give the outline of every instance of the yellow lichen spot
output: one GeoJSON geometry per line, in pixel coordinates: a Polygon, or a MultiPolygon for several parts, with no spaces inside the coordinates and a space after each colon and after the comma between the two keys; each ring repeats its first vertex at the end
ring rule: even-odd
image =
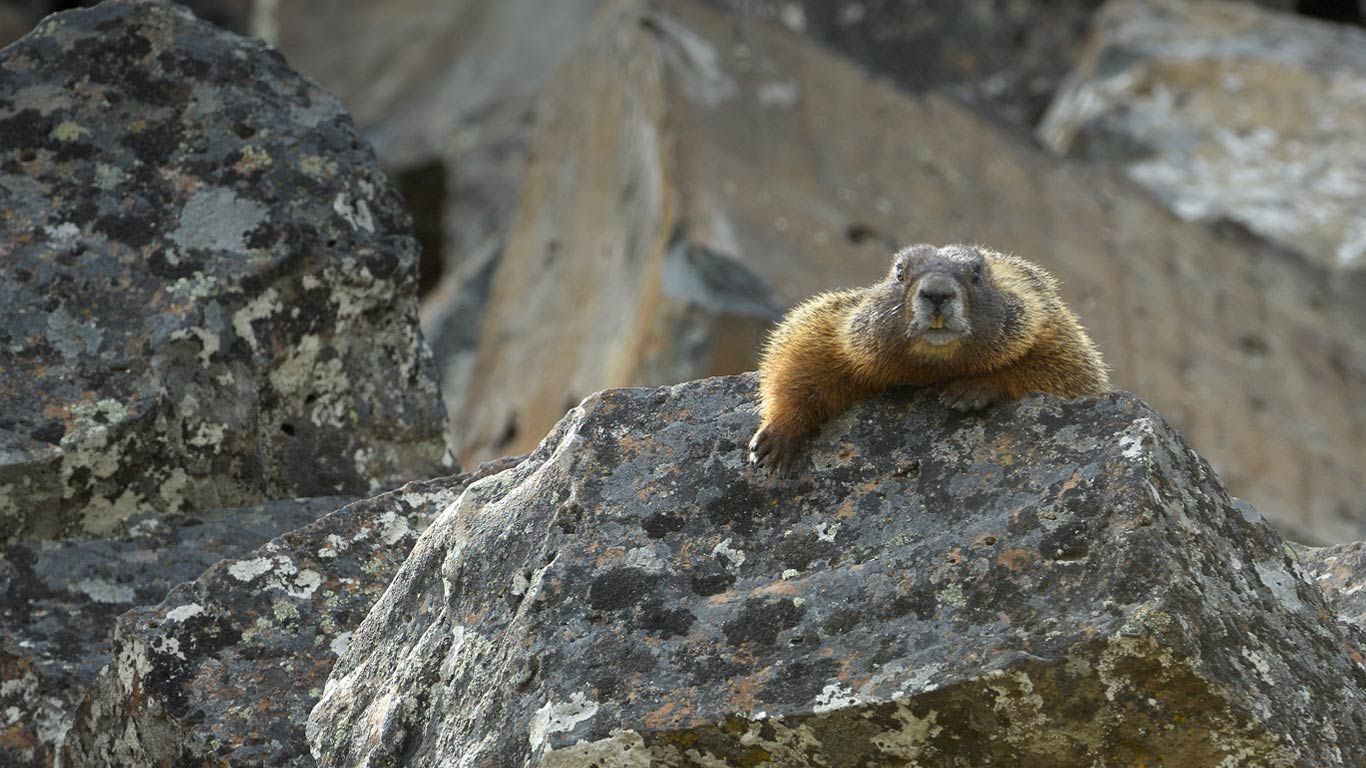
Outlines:
{"type": "Polygon", "coordinates": [[[83,135],[89,133],[89,130],[71,121],[64,121],[56,126],[50,133],[51,137],[63,142],[72,142],[77,140],[83,135]]]}
{"type": "Polygon", "coordinates": [[[245,147],[241,151],[241,157],[233,166],[238,173],[246,173],[270,167],[273,163],[271,156],[262,148],[254,145],[245,147]]]}

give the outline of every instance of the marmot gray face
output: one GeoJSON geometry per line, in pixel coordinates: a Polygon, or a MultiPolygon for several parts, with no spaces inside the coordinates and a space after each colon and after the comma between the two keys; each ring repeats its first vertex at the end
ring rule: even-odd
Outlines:
{"type": "Polygon", "coordinates": [[[974,303],[980,300],[988,266],[985,256],[975,248],[960,246],[938,248],[928,245],[918,245],[904,249],[895,256],[889,278],[904,288],[904,309],[907,320],[906,333],[911,340],[922,339],[934,346],[943,346],[971,335],[974,329],[970,318],[978,316],[974,303]]]}

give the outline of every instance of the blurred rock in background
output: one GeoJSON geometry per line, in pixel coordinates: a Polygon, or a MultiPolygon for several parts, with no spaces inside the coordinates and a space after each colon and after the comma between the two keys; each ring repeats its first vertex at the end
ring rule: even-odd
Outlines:
{"type": "Polygon", "coordinates": [[[1245,4],[1181,2],[1177,0],[1119,0],[1098,16],[1087,52],[1039,126],[1038,136],[1052,151],[1093,164],[1115,166],[1153,192],[1184,219],[1212,221],[1227,218],[1316,261],[1345,269],[1366,269],[1366,69],[1366,30],[1274,13],[1245,4]]]}

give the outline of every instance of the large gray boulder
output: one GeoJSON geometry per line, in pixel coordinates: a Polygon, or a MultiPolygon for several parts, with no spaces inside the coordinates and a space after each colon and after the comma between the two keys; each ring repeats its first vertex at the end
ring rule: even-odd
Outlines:
{"type": "Polygon", "coordinates": [[[250,551],[222,560],[194,579],[172,589],[159,604],[131,610],[118,619],[111,660],[89,688],[60,749],[60,764],[68,766],[258,766],[265,768],[313,765],[304,736],[304,721],[318,697],[334,658],[345,648],[353,630],[385,588],[424,527],[474,480],[516,464],[515,458],[487,464],[474,473],[411,483],[397,490],[351,504],[250,551]]]}
{"type": "Polygon", "coordinates": [[[158,604],[175,585],[192,580],[217,561],[242,556],[274,537],[308,524],[354,499],[336,497],[272,501],[254,507],[219,510],[190,519],[170,520],[150,512],[130,519],[116,535],[15,543],[0,553],[0,766],[49,766],[83,694],[109,660],[116,618],[133,607],[158,604]]]}
{"type": "Polygon", "coordinates": [[[0,55],[0,253],[0,488],[0,541],[109,529],[136,511],[220,508],[278,498],[364,492],[443,471],[442,405],[416,325],[415,248],[407,212],[336,100],[294,72],[269,48],[218,29],[174,5],[146,0],[113,0],[91,9],[52,16],[0,55]]]}
{"type": "Polygon", "coordinates": [[[1097,15],[1086,53],[1051,105],[1037,132],[1042,142],[1057,152],[1093,163],[1118,167],[1161,199],[1183,218],[1205,220],[1231,219],[1331,268],[1366,269],[1366,130],[1366,30],[1266,10],[1246,3],[1171,0],[1114,0],[1097,15]]]}
{"type": "Polygon", "coordinates": [[[744,463],[744,446],[757,423],[753,377],[707,379],[670,388],[610,390],[587,398],[515,469],[473,484],[428,530],[338,660],[308,724],[313,753],[322,766],[426,766],[1016,765],[1349,766],[1366,750],[1363,637],[1346,624],[1322,621],[1329,609],[1270,526],[1228,496],[1207,464],[1147,405],[1125,392],[1071,402],[1044,396],[966,416],[948,412],[929,395],[902,390],[872,399],[831,422],[813,442],[797,475],[785,480],[758,475],[744,463]]]}

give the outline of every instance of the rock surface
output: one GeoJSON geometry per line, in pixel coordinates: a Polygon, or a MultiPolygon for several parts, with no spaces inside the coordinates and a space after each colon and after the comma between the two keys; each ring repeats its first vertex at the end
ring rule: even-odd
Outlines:
{"type": "Polygon", "coordinates": [[[1209,458],[1225,481],[1295,539],[1318,543],[1366,538],[1366,279],[1342,275],[1260,240],[1236,226],[1183,222],[1119,174],[1060,162],[946,98],[907,96],[799,38],[758,20],[744,26],[695,2],[675,1],[652,6],[622,1],[604,9],[582,46],[546,88],[518,214],[501,261],[491,271],[492,292],[454,433],[465,463],[531,449],[567,408],[586,394],[609,386],[654,384],[751,369],[768,313],[824,290],[870,283],[884,273],[893,243],[978,241],[1038,261],[1062,279],[1064,296],[1098,341],[1118,385],[1150,400],[1209,458]],[[680,253],[706,254],[701,272],[740,277],[706,281],[680,253]],[[695,338],[670,319],[691,316],[695,338]]]}
{"type": "Polygon", "coordinates": [[[1030,0],[871,0],[709,0],[712,4],[725,8],[741,23],[772,20],[845,56],[876,75],[886,77],[905,91],[917,93],[943,89],[980,105],[1013,124],[1028,129],[1035,125],[1080,54],[1090,18],[1104,0],[1069,0],[1041,3],[1030,0]]]}
{"type": "Polygon", "coordinates": [[[246,554],[219,562],[196,579],[173,589],[159,605],[135,609],[119,618],[112,659],[85,696],[61,750],[67,766],[312,766],[302,727],[335,658],[407,554],[422,528],[473,480],[516,464],[510,459],[485,465],[478,472],[409,484],[395,491],[351,504],[246,554]]]}
{"type": "Polygon", "coordinates": [[[575,48],[600,0],[499,0],[391,0],[382,4],[364,0],[295,0],[261,6],[254,15],[256,31],[285,54],[295,68],[318,81],[344,103],[399,186],[415,216],[422,248],[422,328],[434,354],[449,415],[458,414],[464,402],[493,270],[503,250],[527,163],[530,115],[549,75],[575,48]]]}
{"type": "Polygon", "coordinates": [[[0,766],[51,766],[54,750],[68,726],[78,701],[109,659],[115,619],[130,608],[158,603],[174,585],[193,579],[217,561],[246,554],[276,536],[308,524],[353,499],[332,497],[271,502],[251,508],[216,511],[191,520],[172,520],[152,514],[126,522],[118,536],[13,544],[0,557],[0,766]]]}
{"type": "Polygon", "coordinates": [[[142,0],[113,0],[92,9],[52,16],[0,55],[0,252],[0,510],[0,541],[109,529],[136,511],[210,509],[280,498],[362,492],[441,472],[443,449],[440,396],[416,327],[415,250],[408,214],[336,100],[293,72],[267,47],[219,30],[176,6],[142,0]]]}
{"type": "Polygon", "coordinates": [[[1303,568],[1323,592],[1329,603],[1342,619],[1366,630],[1366,542],[1358,542],[1315,548],[1300,548],[1298,552],[1303,568]]]}
{"type": "Polygon", "coordinates": [[[667,388],[606,391],[587,399],[517,468],[473,485],[427,531],[334,668],[309,724],[312,749],[321,766],[454,764],[483,766],[988,765],[1090,766],[1099,764],[1349,766],[1366,750],[1366,668],[1360,664],[1363,636],[1322,618],[1329,610],[1270,526],[1245,518],[1204,461],[1147,405],[1125,392],[1072,402],[1038,397],[968,417],[950,413],[928,395],[902,391],[875,398],[827,424],[790,480],[757,476],[743,462],[743,447],[757,424],[754,378],[716,378],[667,388]]]}
{"type": "Polygon", "coordinates": [[[1123,168],[1129,177],[1153,191],[1183,218],[1210,220],[1228,218],[1332,267],[1366,268],[1366,112],[1366,30],[1266,11],[1247,4],[1174,0],[1116,0],[1099,14],[1087,53],[1050,108],[1039,129],[1040,140],[1061,154],[1123,168]]]}

